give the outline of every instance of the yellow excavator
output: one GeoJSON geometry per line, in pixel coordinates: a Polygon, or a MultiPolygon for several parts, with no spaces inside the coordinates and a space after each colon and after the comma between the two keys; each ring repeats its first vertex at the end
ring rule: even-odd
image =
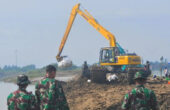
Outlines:
{"type": "MultiPolygon", "coordinates": [[[[99,75],[99,72],[101,72],[103,68],[108,67],[110,68],[109,71],[114,73],[120,71],[122,66],[125,65],[126,65],[128,69],[131,68],[130,70],[132,70],[132,67],[135,67],[136,69],[136,66],[141,64],[141,57],[136,55],[135,53],[131,54],[127,53],[121,53],[120,50],[117,45],[115,37],[112,33],[107,30],[97,22],[97,21],[87,10],[83,10],[83,12],[80,8],[80,4],[76,4],[72,9],[68,23],[67,27],[61,42],[58,53],[56,57],[57,61],[60,62],[63,60],[63,56],[61,56],[62,51],[66,42],[70,31],[76,16],[78,14],[82,17],[93,27],[102,35],[109,41],[110,46],[108,47],[101,48],[100,52],[99,63],[100,67],[94,67],[90,70],[92,71],[91,73],[94,80],[96,78],[94,77],[99,77],[99,76],[103,77],[103,75],[99,75]],[[96,69],[97,68],[99,69],[96,69]]],[[[104,71],[104,77],[105,75],[106,71],[105,73],[104,71]]],[[[106,70],[105,68],[104,70],[106,70]]]]}

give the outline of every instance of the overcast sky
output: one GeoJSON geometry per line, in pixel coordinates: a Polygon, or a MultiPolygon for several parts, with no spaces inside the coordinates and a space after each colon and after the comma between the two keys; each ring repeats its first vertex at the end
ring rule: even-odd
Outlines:
{"type": "MultiPolygon", "coordinates": [[[[34,64],[38,67],[44,66],[48,64],[57,62],[55,58],[62,38],[65,31],[72,7],[77,3],[80,2],[83,8],[87,9],[98,21],[100,24],[116,36],[116,39],[122,47],[130,52],[135,52],[145,60],[156,61],[159,61],[161,55],[170,60],[170,1],[168,0],[97,0],[30,0],[0,0],[0,67],[3,67],[5,65],[16,65],[16,51],[17,49],[18,62],[17,62],[19,66],[22,66],[30,64],[34,64]]],[[[71,31],[67,42],[62,55],[68,55],[72,59],[75,64],[80,65],[86,60],[90,64],[98,61],[100,48],[109,46],[109,42],[81,17],[78,15],[75,21],[71,31]]]]}

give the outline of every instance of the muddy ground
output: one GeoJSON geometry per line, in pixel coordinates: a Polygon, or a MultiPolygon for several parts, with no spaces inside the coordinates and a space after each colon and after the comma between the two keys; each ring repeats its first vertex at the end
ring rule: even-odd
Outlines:
{"type": "MultiPolygon", "coordinates": [[[[63,84],[64,90],[71,110],[120,110],[122,100],[125,94],[126,93],[134,87],[136,86],[134,85],[129,85],[125,83],[123,84],[116,83],[108,84],[101,84],[91,83],[87,83],[87,79],[79,77],[78,78],[65,84],[63,84]]],[[[148,80],[148,81],[145,85],[145,87],[152,89],[155,93],[159,102],[160,110],[166,110],[166,108],[168,103],[170,102],[170,93],[170,84],[168,85],[166,81],[157,80],[153,81],[152,80],[148,80]]],[[[167,109],[168,110],[170,110],[170,107],[169,109],[167,109]]]]}

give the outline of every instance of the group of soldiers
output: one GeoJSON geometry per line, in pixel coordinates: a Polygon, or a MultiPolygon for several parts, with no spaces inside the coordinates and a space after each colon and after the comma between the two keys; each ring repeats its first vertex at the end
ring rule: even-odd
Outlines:
{"type": "Polygon", "coordinates": [[[54,66],[50,65],[46,67],[46,73],[45,77],[38,82],[35,87],[35,97],[31,92],[27,92],[26,89],[28,85],[30,82],[27,76],[25,75],[19,75],[17,79],[18,90],[10,94],[7,99],[8,110],[69,110],[69,107],[62,87],[59,81],[55,80],[56,73],[56,69],[54,66]]]}
{"type": "MultiPolygon", "coordinates": [[[[28,85],[30,82],[27,76],[25,75],[19,75],[17,79],[17,85],[19,86],[18,90],[10,94],[7,99],[8,109],[9,110],[69,110],[69,107],[62,87],[59,81],[55,80],[56,73],[56,69],[54,66],[50,65],[46,67],[46,76],[36,84],[35,89],[35,97],[31,92],[27,92],[26,89],[28,85]]],[[[136,87],[134,88],[125,95],[121,108],[123,110],[158,110],[157,101],[156,97],[153,91],[144,87],[144,85],[146,81],[146,77],[144,72],[143,71],[140,71],[136,72],[135,77],[136,87]]]]}

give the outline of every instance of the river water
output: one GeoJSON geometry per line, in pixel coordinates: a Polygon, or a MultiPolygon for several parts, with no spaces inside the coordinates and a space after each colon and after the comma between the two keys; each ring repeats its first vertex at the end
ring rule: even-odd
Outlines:
{"type": "MultiPolygon", "coordinates": [[[[12,83],[0,82],[0,110],[7,110],[7,98],[10,93],[16,90],[17,90],[18,86],[16,84],[12,83]]],[[[32,91],[33,95],[34,94],[35,86],[34,85],[30,85],[27,87],[27,91],[32,91]]],[[[67,81],[73,78],[71,77],[59,77],[56,79],[63,81],[67,81]]]]}

